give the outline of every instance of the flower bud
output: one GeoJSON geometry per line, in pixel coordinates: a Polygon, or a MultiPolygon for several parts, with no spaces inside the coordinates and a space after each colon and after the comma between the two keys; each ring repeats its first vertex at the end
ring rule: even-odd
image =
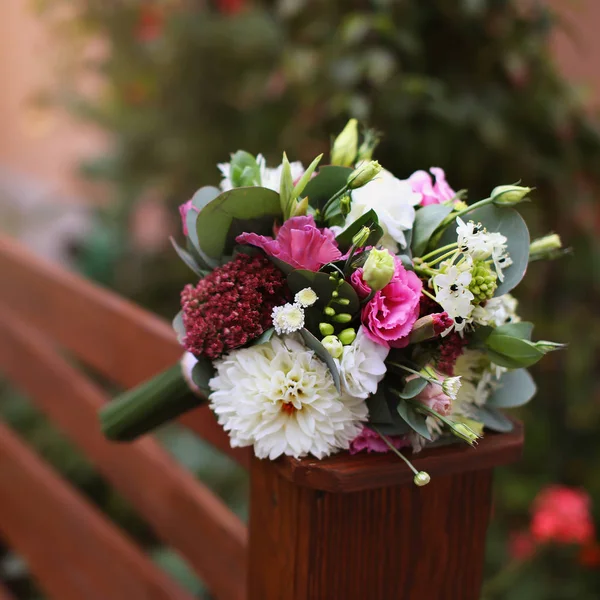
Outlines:
{"type": "Polygon", "coordinates": [[[332,335],[328,335],[321,340],[321,343],[333,358],[339,358],[342,354],[343,350],[343,346],[341,341],[336,336],[332,335]]]}
{"type": "Polygon", "coordinates": [[[339,203],[341,213],[344,217],[348,215],[350,213],[351,205],[351,197],[347,194],[340,199],[340,205],[339,203]]]}
{"type": "Polygon", "coordinates": [[[373,129],[369,129],[364,132],[364,139],[358,150],[358,153],[356,158],[357,162],[360,162],[372,159],[373,152],[379,143],[380,139],[380,135],[373,129]]]}
{"type": "Polygon", "coordinates": [[[351,315],[347,313],[339,313],[332,317],[332,320],[337,323],[349,323],[352,319],[352,315],[351,315]]]}
{"type": "Polygon", "coordinates": [[[492,191],[491,197],[494,204],[502,206],[511,206],[520,203],[534,188],[524,187],[513,185],[503,185],[495,187],[492,191]]]}
{"type": "Polygon", "coordinates": [[[331,317],[335,315],[336,313],[334,308],[330,307],[326,307],[323,312],[324,312],[325,315],[331,317]]]}
{"type": "Polygon", "coordinates": [[[471,282],[468,289],[473,293],[474,297],[473,304],[478,304],[492,298],[497,287],[497,274],[485,260],[476,260],[471,271],[471,282]]]}
{"type": "Polygon", "coordinates": [[[461,439],[472,445],[476,443],[479,437],[470,427],[463,423],[455,423],[451,426],[452,430],[452,433],[461,439]]]}
{"type": "Polygon", "coordinates": [[[545,259],[552,259],[561,255],[562,243],[558,234],[550,234],[535,240],[530,244],[529,255],[529,260],[531,261],[545,259]]]}
{"type": "Polygon", "coordinates": [[[360,188],[369,182],[381,172],[382,166],[376,161],[371,160],[370,162],[363,163],[348,176],[347,184],[350,189],[360,188]]]}
{"type": "Polygon", "coordinates": [[[355,340],[356,336],[356,331],[352,328],[347,328],[342,331],[338,334],[338,338],[342,343],[344,345],[350,345],[355,340]]]}
{"type": "Polygon", "coordinates": [[[365,245],[371,233],[371,229],[367,226],[363,226],[352,238],[352,245],[357,248],[362,247],[365,245]]]}
{"type": "Polygon", "coordinates": [[[350,299],[342,297],[343,298],[338,298],[334,301],[338,304],[344,306],[348,306],[350,303],[350,299]]]}
{"type": "Polygon", "coordinates": [[[423,471],[420,471],[415,475],[413,480],[415,485],[419,486],[420,487],[427,485],[430,481],[431,480],[430,476],[427,472],[423,471]]]}
{"type": "Polygon", "coordinates": [[[331,152],[331,164],[348,167],[353,165],[356,159],[358,142],[358,124],[356,119],[350,119],[343,130],[334,141],[331,152]]]}
{"type": "Polygon", "coordinates": [[[386,250],[371,249],[363,268],[363,279],[368,286],[374,291],[379,291],[389,284],[395,272],[395,264],[394,257],[386,250]]]}
{"type": "Polygon", "coordinates": [[[562,349],[563,349],[568,345],[549,341],[541,340],[534,344],[537,349],[545,353],[562,349]]]}
{"type": "Polygon", "coordinates": [[[460,375],[455,377],[449,377],[444,379],[442,383],[442,388],[443,392],[453,400],[456,400],[458,392],[461,386],[461,379],[460,375]]]}
{"type": "Polygon", "coordinates": [[[320,333],[324,336],[327,336],[333,334],[334,330],[334,326],[329,323],[328,323],[323,322],[319,323],[319,329],[320,333]]]}

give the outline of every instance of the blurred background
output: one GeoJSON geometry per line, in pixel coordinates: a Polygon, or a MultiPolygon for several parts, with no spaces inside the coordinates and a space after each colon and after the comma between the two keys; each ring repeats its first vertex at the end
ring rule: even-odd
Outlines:
{"type": "MultiPolygon", "coordinates": [[[[595,522],[600,525],[600,322],[595,314],[600,301],[600,138],[597,111],[600,101],[600,3],[596,0],[184,0],[105,2],[90,0],[3,0],[0,7],[0,176],[0,229],[51,259],[169,318],[177,311],[178,292],[190,276],[167,242],[179,229],[177,209],[199,186],[218,183],[217,164],[238,148],[265,155],[277,164],[284,148],[291,159],[307,161],[328,148],[330,138],[352,115],[385,133],[375,158],[402,179],[418,168],[442,165],[453,189],[468,188],[471,201],[487,196],[494,185],[519,181],[536,189],[534,202],[522,209],[534,237],[557,231],[574,253],[553,264],[534,263],[517,291],[522,317],[536,322],[538,338],[570,343],[568,351],[549,354],[534,371],[540,389],[537,398],[517,415],[526,422],[525,459],[496,473],[494,514],[488,542],[486,598],[545,600],[600,598],[600,547],[595,542],[534,544],[528,532],[535,498],[550,486],[567,486],[588,495],[595,522]]],[[[160,546],[127,504],[107,486],[86,461],[22,396],[0,379],[0,414],[63,474],[151,552],[156,561],[202,598],[203,586],[175,554],[160,546]]],[[[246,479],[239,469],[175,426],[159,433],[165,446],[214,488],[239,514],[245,515],[246,479]]],[[[20,557],[0,547],[0,575],[23,600],[43,599],[20,557]]]]}

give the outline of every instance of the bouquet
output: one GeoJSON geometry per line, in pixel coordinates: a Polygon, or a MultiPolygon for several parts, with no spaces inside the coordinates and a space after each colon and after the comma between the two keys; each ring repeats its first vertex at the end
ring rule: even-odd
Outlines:
{"type": "Polygon", "coordinates": [[[413,469],[417,485],[427,484],[429,475],[416,471],[401,450],[404,446],[416,452],[428,444],[457,440],[473,446],[486,430],[508,432],[514,424],[501,410],[529,402],[536,388],[526,369],[561,344],[532,340],[533,323],[521,321],[511,292],[523,277],[530,261],[561,255],[561,241],[554,233],[531,243],[526,223],[514,207],[528,198],[531,188],[501,184],[486,198],[468,205],[465,192],[452,189],[439,167],[400,179],[371,159],[379,137],[372,129],[361,132],[353,119],[333,142],[328,166],[321,166],[322,154],[307,167],[284,158],[278,168],[267,168],[264,158],[240,150],[219,166],[222,176],[220,187],[203,187],[180,208],[186,247],[172,245],[198,279],[181,292],[181,310],[172,322],[185,354],[180,364],[117,399],[101,411],[103,430],[110,439],[130,440],[206,401],[236,447],[252,446],[256,457],[274,459],[283,456],[324,458],[339,451],[395,452],[413,469]]]}

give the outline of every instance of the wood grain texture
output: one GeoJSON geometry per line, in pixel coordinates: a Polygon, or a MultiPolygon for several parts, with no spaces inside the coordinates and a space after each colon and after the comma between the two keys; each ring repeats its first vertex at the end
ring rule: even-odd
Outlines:
{"type": "Polygon", "coordinates": [[[152,438],[148,437],[131,444],[117,444],[107,441],[102,435],[98,425],[97,412],[107,399],[101,390],[57,354],[47,340],[13,314],[0,308],[0,370],[21,389],[49,416],[51,420],[77,444],[110,482],[127,497],[163,539],[182,553],[219,599],[241,599],[245,594],[247,533],[244,525],[217,497],[172,459],[152,438]]]}
{"type": "MultiPolygon", "coordinates": [[[[11,430],[0,423],[0,530],[3,536],[26,560],[35,578],[52,599],[63,600],[192,600],[191,596],[159,570],[135,545],[60,478],[49,467],[27,448],[11,430]]],[[[8,593],[0,594],[0,598],[9,598],[8,593]]]]}
{"type": "MultiPolygon", "coordinates": [[[[351,456],[347,453],[341,453],[322,460],[311,458],[296,459],[287,457],[279,460],[274,463],[282,476],[299,485],[332,492],[350,492],[411,483],[414,475],[401,460],[392,453],[382,454],[374,454],[362,453],[351,456]]],[[[503,434],[488,432],[476,447],[471,447],[464,443],[455,443],[450,445],[426,449],[409,457],[416,468],[427,472],[434,478],[438,476],[484,469],[511,463],[519,459],[521,455],[524,441],[524,432],[522,424],[515,421],[515,428],[511,433],[503,434]]]]}
{"type": "Polygon", "coordinates": [[[271,463],[254,459],[252,469],[249,575],[249,600],[478,600],[482,576],[485,536],[489,518],[492,468],[435,477],[428,486],[421,488],[409,484],[341,494],[316,490],[294,484],[281,475],[279,470],[271,463]]]}
{"type": "MultiPolygon", "coordinates": [[[[113,293],[103,289],[39,258],[8,238],[0,236],[0,270],[5,284],[0,286],[0,305],[4,305],[37,330],[73,353],[108,379],[126,388],[135,386],[175,363],[181,357],[182,351],[170,324],[113,293]]],[[[249,451],[231,448],[228,437],[216,421],[206,406],[183,415],[181,421],[214,446],[244,466],[249,464],[249,451]]],[[[177,310],[178,298],[173,298],[174,314],[177,310]]]]}

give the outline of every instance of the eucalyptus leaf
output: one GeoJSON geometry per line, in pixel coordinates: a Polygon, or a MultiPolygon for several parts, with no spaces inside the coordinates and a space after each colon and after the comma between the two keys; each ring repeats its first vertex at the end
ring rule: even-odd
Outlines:
{"type": "Polygon", "coordinates": [[[530,341],[506,335],[498,334],[494,331],[486,340],[486,344],[487,348],[496,354],[504,357],[518,367],[527,367],[533,365],[544,356],[544,352],[540,350],[530,341]]]}
{"type": "Polygon", "coordinates": [[[261,344],[266,343],[272,338],[276,330],[272,327],[263,332],[260,336],[253,340],[250,344],[252,346],[261,344]]]}
{"type": "Polygon", "coordinates": [[[510,419],[496,408],[485,406],[481,407],[475,406],[471,406],[470,411],[474,419],[484,424],[489,429],[496,432],[507,433],[514,429],[514,424],[510,419]]]}
{"type": "Polygon", "coordinates": [[[195,357],[199,360],[192,369],[191,375],[193,383],[200,388],[203,393],[208,397],[212,393],[208,383],[215,373],[215,369],[211,361],[204,357],[195,357]]]}
{"type": "Polygon", "coordinates": [[[412,230],[412,241],[411,245],[413,256],[419,256],[424,255],[428,244],[433,234],[442,222],[452,211],[452,207],[442,204],[432,204],[416,210],[415,219],[412,230]]]}
{"type": "Polygon", "coordinates": [[[379,385],[376,393],[369,396],[366,401],[369,412],[369,422],[378,425],[382,424],[393,425],[393,417],[388,403],[388,399],[383,389],[383,385],[379,385]]]}
{"type": "Polygon", "coordinates": [[[204,270],[200,268],[195,259],[192,255],[178,245],[178,244],[172,236],[169,238],[173,247],[181,259],[198,277],[202,278],[206,276],[209,272],[208,270],[204,270]]]}
{"type": "Polygon", "coordinates": [[[185,327],[183,321],[183,317],[181,309],[175,316],[172,322],[172,326],[177,336],[178,343],[182,344],[186,334],[185,327]]]}
{"type": "Polygon", "coordinates": [[[209,257],[201,250],[198,240],[196,223],[200,212],[206,205],[220,195],[220,189],[210,186],[206,186],[199,189],[192,198],[192,204],[193,208],[187,212],[186,218],[187,236],[190,247],[190,252],[201,268],[210,269],[218,266],[219,261],[209,257]]]}
{"type": "Polygon", "coordinates": [[[428,383],[425,379],[421,378],[415,378],[407,381],[402,391],[398,391],[397,394],[400,398],[405,399],[409,399],[413,398],[419,394],[420,392],[424,390],[428,383]]]}
{"type": "Polygon", "coordinates": [[[279,194],[270,189],[259,187],[246,187],[229,190],[221,194],[208,203],[198,215],[196,222],[196,230],[199,249],[212,259],[219,259],[224,254],[231,253],[235,244],[235,237],[245,231],[250,231],[259,235],[271,235],[274,220],[281,217],[281,211],[279,194]]]}
{"type": "Polygon", "coordinates": [[[414,266],[412,260],[409,255],[403,254],[399,254],[401,255],[397,255],[397,257],[401,262],[404,268],[408,270],[414,271],[414,266]]]}
{"type": "MultiPolygon", "coordinates": [[[[468,221],[480,222],[490,232],[499,232],[507,238],[507,251],[512,261],[511,265],[503,270],[504,276],[504,282],[498,281],[498,286],[495,292],[496,297],[509,292],[520,282],[524,275],[528,265],[530,238],[527,226],[520,214],[514,208],[486,205],[463,216],[463,220],[468,221]]],[[[446,228],[438,243],[438,247],[457,241],[456,225],[453,221],[446,228]]]]}
{"type": "Polygon", "coordinates": [[[499,386],[488,399],[486,403],[486,407],[499,408],[509,408],[521,406],[529,402],[536,392],[536,386],[533,379],[527,370],[522,369],[505,372],[500,379],[499,386]]]}
{"type": "Polygon", "coordinates": [[[383,231],[378,222],[378,218],[375,211],[372,209],[357,219],[336,237],[336,241],[341,252],[345,253],[352,245],[352,238],[365,226],[370,226],[372,230],[364,246],[376,246],[383,235],[383,231]]]}
{"type": "Polygon", "coordinates": [[[432,441],[432,437],[428,430],[426,423],[426,417],[417,411],[407,402],[401,399],[397,406],[397,411],[401,418],[415,431],[427,440],[432,441]]]}
{"type": "Polygon", "coordinates": [[[308,196],[310,205],[314,208],[322,209],[326,202],[346,185],[348,176],[352,173],[353,169],[341,166],[333,166],[329,165],[320,168],[317,175],[309,181],[304,190],[304,196],[308,196]]]}
{"type": "Polygon", "coordinates": [[[326,363],[332,375],[335,386],[338,393],[341,393],[341,387],[340,376],[337,367],[333,358],[317,338],[305,328],[304,328],[299,331],[307,347],[313,350],[318,357],[326,363]]]}

